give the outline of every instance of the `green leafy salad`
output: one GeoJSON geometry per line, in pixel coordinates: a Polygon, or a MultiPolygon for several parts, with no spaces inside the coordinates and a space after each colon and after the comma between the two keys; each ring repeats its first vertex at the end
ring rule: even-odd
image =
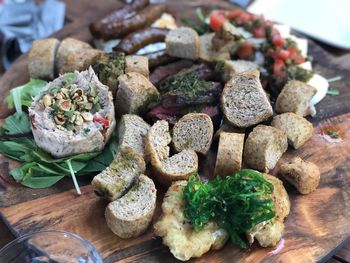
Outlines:
{"type": "Polygon", "coordinates": [[[216,221],[218,225],[227,231],[232,242],[242,248],[247,248],[246,233],[259,223],[269,220],[275,217],[275,208],[272,199],[268,196],[273,193],[273,185],[264,178],[261,173],[254,170],[245,169],[223,179],[219,176],[207,182],[202,182],[198,176],[191,176],[183,192],[186,203],[185,214],[190,220],[196,231],[200,230],[210,221],[216,221]]]}
{"type": "Polygon", "coordinates": [[[32,80],[24,85],[16,88],[12,90],[10,95],[6,99],[7,103],[10,108],[16,107],[16,112],[5,119],[3,126],[0,129],[0,153],[20,162],[19,166],[11,170],[10,173],[15,180],[25,186],[32,188],[46,188],[53,185],[65,177],[71,176],[78,193],[80,192],[75,176],[81,176],[102,171],[111,163],[115,156],[117,147],[115,139],[110,140],[102,152],[85,153],[57,159],[40,149],[36,144],[31,133],[31,129],[28,114],[22,111],[22,107],[29,107],[32,101],[32,97],[36,96],[46,84],[46,81],[36,80],[32,80]]]}

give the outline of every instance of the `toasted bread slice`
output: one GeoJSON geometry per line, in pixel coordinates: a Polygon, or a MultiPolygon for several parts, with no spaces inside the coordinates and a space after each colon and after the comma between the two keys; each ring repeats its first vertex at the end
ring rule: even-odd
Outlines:
{"type": "Polygon", "coordinates": [[[179,153],[169,157],[170,150],[169,146],[171,139],[168,122],[163,120],[164,121],[157,121],[150,129],[146,137],[146,154],[151,161],[152,166],[155,170],[157,178],[162,184],[169,185],[173,181],[179,180],[186,179],[193,173],[197,172],[198,168],[198,157],[196,153],[192,150],[184,150],[179,153]]]}
{"type": "Polygon", "coordinates": [[[149,78],[149,64],[148,57],[145,56],[129,55],[125,57],[125,73],[133,72],[137,72],[143,75],[147,78],[149,78]]]}
{"type": "Polygon", "coordinates": [[[152,180],[144,175],[140,175],[140,176],[129,191],[129,192],[119,199],[110,203],[105,210],[105,216],[108,227],[117,235],[122,238],[126,238],[137,237],[146,231],[153,217],[156,205],[156,189],[152,180]]]}
{"type": "Polygon", "coordinates": [[[297,149],[302,146],[305,142],[311,138],[313,133],[313,124],[308,121],[304,118],[294,113],[290,112],[291,113],[285,113],[275,116],[271,124],[272,126],[277,128],[286,132],[288,139],[289,144],[295,149],[297,149]]]}
{"type": "Polygon", "coordinates": [[[61,68],[59,68],[59,73],[61,74],[69,72],[80,71],[86,70],[96,62],[102,52],[101,50],[94,49],[90,48],[92,49],[82,50],[78,51],[80,52],[72,52],[68,55],[67,56],[65,61],[61,68]]]}
{"type": "Polygon", "coordinates": [[[209,33],[201,36],[200,37],[200,49],[199,58],[204,61],[207,62],[212,62],[226,60],[230,59],[230,53],[226,51],[218,51],[214,50],[212,44],[212,40],[215,34],[216,33],[209,33]]]}
{"type": "Polygon", "coordinates": [[[221,61],[220,69],[221,75],[222,73],[222,78],[225,83],[227,82],[236,74],[259,69],[259,65],[251,61],[243,60],[236,60],[232,61],[230,60],[226,60],[222,62],[221,61]]]}
{"type": "Polygon", "coordinates": [[[39,79],[52,80],[55,76],[55,59],[57,50],[60,42],[54,38],[49,38],[47,39],[37,40],[33,42],[32,47],[29,52],[29,58],[28,69],[30,77],[34,79],[39,79]]]}
{"type": "Polygon", "coordinates": [[[133,149],[137,153],[145,159],[145,138],[149,129],[150,129],[150,125],[147,123],[138,115],[126,114],[121,117],[118,127],[119,147],[121,149],[125,147],[129,147],[133,149]]]}
{"type": "Polygon", "coordinates": [[[237,133],[233,133],[221,132],[220,137],[217,155],[214,173],[214,175],[218,175],[224,177],[232,175],[236,172],[241,171],[244,140],[244,134],[237,133]]]}
{"type": "Polygon", "coordinates": [[[269,101],[261,85],[258,71],[247,71],[233,76],[226,84],[221,97],[221,103],[224,115],[228,122],[234,126],[243,128],[255,125],[266,120],[272,116],[273,112],[269,101]]]}
{"type": "Polygon", "coordinates": [[[191,28],[187,27],[178,27],[180,28],[170,30],[166,37],[165,41],[166,45],[166,51],[168,55],[181,58],[195,60],[199,57],[200,45],[199,37],[196,31],[191,28]]]}
{"type": "Polygon", "coordinates": [[[263,172],[267,172],[275,167],[276,164],[282,155],[288,148],[287,136],[285,132],[278,129],[274,127],[262,125],[257,125],[249,135],[245,143],[243,156],[245,164],[250,168],[258,170],[263,172]]]}
{"type": "Polygon", "coordinates": [[[280,113],[291,112],[301,116],[306,116],[310,114],[310,102],[313,97],[316,93],[317,89],[307,84],[297,80],[290,80],[283,88],[281,92],[278,96],[276,102],[276,112],[280,113]]]}
{"type": "Polygon", "coordinates": [[[139,176],[140,174],[145,172],[146,166],[145,162],[142,157],[130,148],[129,147],[125,147],[120,150],[115,158],[111,164],[103,171],[94,177],[92,181],[92,185],[96,194],[111,201],[118,199],[126,193],[133,183],[139,176]]]}
{"type": "Polygon", "coordinates": [[[299,157],[295,157],[288,162],[281,165],[278,174],[283,178],[296,187],[298,191],[302,194],[308,194],[316,190],[319,184],[320,178],[320,172],[318,167],[314,163],[305,161],[299,157]]]}
{"type": "Polygon", "coordinates": [[[119,86],[118,90],[116,94],[116,101],[115,103],[116,111],[121,115],[129,113],[130,114],[143,114],[147,109],[150,103],[157,101],[159,97],[159,93],[155,86],[144,76],[142,74],[135,72],[131,72],[122,75],[118,78],[119,86]]]}
{"type": "Polygon", "coordinates": [[[185,149],[191,149],[198,153],[206,154],[210,148],[212,140],[214,130],[212,121],[210,117],[206,114],[202,113],[189,113],[182,117],[175,125],[173,129],[173,135],[172,139],[176,151],[179,152],[185,149]]]}
{"type": "Polygon", "coordinates": [[[102,51],[97,50],[92,48],[89,44],[79,40],[72,38],[65,38],[61,43],[57,51],[56,60],[56,67],[59,73],[62,74],[67,72],[71,72],[76,70],[79,71],[86,69],[97,60],[98,56],[102,51]]]}

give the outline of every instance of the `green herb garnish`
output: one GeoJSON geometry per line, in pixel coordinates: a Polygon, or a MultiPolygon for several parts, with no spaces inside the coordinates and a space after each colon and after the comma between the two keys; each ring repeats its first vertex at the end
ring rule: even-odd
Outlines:
{"type": "Polygon", "coordinates": [[[248,244],[245,235],[249,231],[255,226],[260,223],[271,219],[275,217],[275,209],[273,201],[268,195],[272,194],[273,190],[273,185],[264,178],[261,173],[250,169],[246,169],[238,172],[231,176],[224,178],[218,177],[205,183],[201,182],[199,178],[195,176],[191,176],[183,192],[186,203],[185,210],[185,214],[189,219],[193,225],[195,230],[199,231],[211,220],[216,221],[220,227],[224,228],[228,233],[232,242],[238,245],[242,248],[247,248],[248,244]]]}
{"type": "Polygon", "coordinates": [[[326,94],[332,96],[336,96],[340,95],[340,91],[336,88],[329,88],[326,94]]]}
{"type": "Polygon", "coordinates": [[[182,23],[194,29],[200,35],[201,35],[212,32],[212,31],[208,23],[207,24],[209,14],[206,14],[204,13],[202,8],[196,8],[196,15],[200,23],[198,23],[194,22],[192,18],[182,17],[181,20],[182,23]]]}
{"type": "Polygon", "coordinates": [[[330,83],[338,81],[342,79],[342,77],[341,76],[337,76],[332,78],[327,79],[328,83],[330,83]]]}

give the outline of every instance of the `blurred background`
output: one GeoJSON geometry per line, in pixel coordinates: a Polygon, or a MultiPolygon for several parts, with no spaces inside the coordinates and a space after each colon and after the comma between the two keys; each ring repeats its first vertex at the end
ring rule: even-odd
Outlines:
{"type": "MultiPolygon", "coordinates": [[[[309,36],[327,45],[344,50],[350,48],[350,26],[350,16],[346,15],[350,7],[350,1],[346,0],[257,0],[253,1],[247,0],[230,0],[231,3],[246,8],[251,12],[257,14],[262,14],[268,19],[289,25],[296,30],[309,36]]],[[[2,72],[10,67],[11,63],[23,53],[27,52],[30,48],[31,44],[34,40],[47,37],[51,35],[62,28],[67,21],[65,21],[66,3],[72,1],[46,0],[0,0],[0,35],[1,59],[0,72],[2,72]]],[[[164,2],[164,0],[154,0],[150,2],[164,2]]],[[[123,0],[128,4],[132,0],[123,0]]],[[[90,2],[86,0],[87,6],[90,2]]],[[[192,1],[200,3],[202,1],[192,1]]]]}

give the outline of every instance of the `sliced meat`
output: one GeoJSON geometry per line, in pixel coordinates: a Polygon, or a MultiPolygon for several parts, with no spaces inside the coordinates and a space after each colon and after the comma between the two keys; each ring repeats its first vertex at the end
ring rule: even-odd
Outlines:
{"type": "Polygon", "coordinates": [[[220,110],[218,105],[213,106],[211,105],[204,105],[193,107],[180,107],[182,106],[174,107],[165,107],[161,105],[157,105],[157,106],[150,110],[147,115],[150,119],[154,121],[161,120],[166,120],[170,123],[175,125],[176,121],[184,115],[190,112],[204,113],[208,115],[212,118],[213,122],[216,123],[216,120],[219,119],[220,115],[220,110]]]}
{"type": "Polygon", "coordinates": [[[185,91],[181,89],[170,91],[162,95],[162,102],[161,102],[164,107],[187,106],[196,105],[209,104],[213,104],[217,103],[222,92],[223,87],[222,87],[221,83],[215,82],[207,82],[207,86],[197,90],[198,89],[189,90],[185,91]]]}
{"type": "Polygon", "coordinates": [[[151,75],[150,76],[150,81],[155,85],[156,85],[162,80],[168,77],[176,74],[180,71],[186,68],[191,68],[189,67],[193,66],[193,62],[189,60],[181,60],[174,62],[167,65],[161,66],[155,69],[151,75]]]}
{"type": "Polygon", "coordinates": [[[161,92],[165,92],[169,90],[169,87],[173,86],[172,83],[175,79],[190,74],[195,77],[202,80],[210,80],[215,79],[215,73],[208,65],[204,64],[198,64],[200,65],[195,65],[192,67],[181,71],[177,74],[172,76],[170,76],[162,81],[159,85],[159,87],[158,87],[161,92]]]}

